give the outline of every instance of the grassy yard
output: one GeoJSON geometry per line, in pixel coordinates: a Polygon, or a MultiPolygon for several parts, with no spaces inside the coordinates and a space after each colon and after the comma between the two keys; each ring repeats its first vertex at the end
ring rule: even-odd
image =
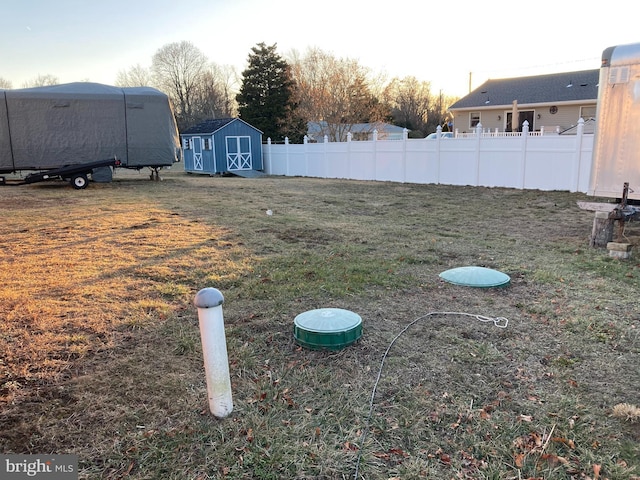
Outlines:
{"type": "MultiPolygon", "coordinates": [[[[0,450],[4,453],[77,453],[81,479],[394,479],[640,479],[640,265],[636,248],[632,260],[617,260],[588,246],[593,214],[577,209],[578,193],[273,177],[258,179],[192,176],[173,170],[160,182],[149,181],[145,173],[117,173],[114,182],[76,191],[63,182],[0,188],[5,213],[0,228],[0,450]],[[204,287],[217,287],[226,298],[223,307],[235,411],[223,420],[209,414],[194,294],[204,287]],[[364,333],[358,342],[340,351],[313,351],[295,344],[292,323],[297,314],[320,307],[345,308],[361,315],[364,333]],[[453,285],[439,280],[441,271],[471,264],[507,272],[512,282],[505,288],[479,289],[453,285]],[[509,319],[506,329],[480,320],[497,317],[509,319]]],[[[640,230],[630,223],[624,235],[637,246],[640,230]]]]}

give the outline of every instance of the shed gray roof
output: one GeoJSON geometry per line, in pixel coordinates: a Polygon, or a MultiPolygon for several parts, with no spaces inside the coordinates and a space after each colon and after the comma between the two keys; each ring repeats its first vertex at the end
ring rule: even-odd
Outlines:
{"type": "Polygon", "coordinates": [[[187,134],[212,134],[219,130],[230,123],[237,121],[262,134],[262,131],[239,118],[222,118],[218,119],[209,119],[189,128],[183,132],[181,132],[182,135],[187,134]]]}
{"type": "Polygon", "coordinates": [[[545,104],[565,102],[597,101],[600,69],[589,70],[551,74],[535,76],[489,80],[449,107],[450,110],[483,107],[510,106],[515,99],[520,104],[545,104]]]}
{"type": "Polygon", "coordinates": [[[223,127],[234,120],[234,118],[222,118],[220,119],[209,119],[204,121],[185,130],[182,134],[211,134],[223,127]]]}

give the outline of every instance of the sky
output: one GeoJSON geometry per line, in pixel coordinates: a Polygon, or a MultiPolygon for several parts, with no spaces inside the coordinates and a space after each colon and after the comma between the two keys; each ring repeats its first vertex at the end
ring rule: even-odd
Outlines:
{"type": "Polygon", "coordinates": [[[294,50],[302,54],[309,48],[318,48],[337,57],[355,59],[373,75],[387,78],[412,76],[431,83],[431,90],[450,96],[463,96],[487,80],[600,68],[601,53],[606,47],[640,42],[637,20],[638,0],[620,0],[609,5],[575,0],[500,1],[496,0],[406,0],[402,1],[318,0],[309,3],[297,0],[152,0],[0,0],[0,77],[18,88],[41,75],[52,75],[62,83],[85,81],[114,84],[118,73],[134,66],[150,67],[153,54],[168,43],[191,41],[213,64],[234,66],[240,74],[245,67],[251,48],[261,42],[270,45],[277,44],[277,52],[285,58],[294,50]]]}

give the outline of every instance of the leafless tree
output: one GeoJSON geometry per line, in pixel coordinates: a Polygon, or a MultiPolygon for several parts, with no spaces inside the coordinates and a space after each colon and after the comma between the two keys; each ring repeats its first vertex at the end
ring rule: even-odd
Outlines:
{"type": "Polygon", "coordinates": [[[116,77],[116,86],[123,87],[153,86],[153,77],[151,72],[148,68],[142,67],[139,63],[127,70],[123,70],[119,71],[116,77]]]}
{"type": "Polygon", "coordinates": [[[36,87],[56,85],[59,84],[59,79],[51,74],[44,75],[39,75],[33,79],[27,81],[23,83],[23,88],[27,88],[36,87]]]}
{"type": "Polygon", "coordinates": [[[356,123],[373,123],[386,119],[386,112],[379,100],[371,93],[368,82],[368,71],[355,60],[335,57],[317,48],[310,48],[303,57],[293,51],[289,56],[289,62],[292,68],[292,73],[297,85],[297,101],[301,115],[309,121],[319,124],[321,128],[321,135],[327,135],[331,141],[343,141],[356,123]]]}
{"type": "Polygon", "coordinates": [[[12,82],[1,77],[0,78],[0,89],[12,89],[12,82]]]}
{"type": "Polygon", "coordinates": [[[427,126],[429,119],[429,115],[433,108],[434,100],[430,90],[431,86],[429,82],[421,81],[411,76],[400,79],[396,77],[392,79],[383,92],[384,101],[390,105],[395,124],[404,127],[413,132],[417,136],[423,137],[427,132],[427,126]]]}
{"type": "Polygon", "coordinates": [[[168,44],[160,48],[153,56],[151,70],[153,74],[154,84],[171,98],[176,109],[177,122],[180,129],[193,123],[196,117],[194,109],[198,94],[208,70],[209,64],[205,55],[190,42],[183,41],[181,42],[168,44]]]}
{"type": "Polygon", "coordinates": [[[232,66],[221,66],[212,63],[203,75],[202,80],[197,89],[194,102],[194,114],[202,119],[209,118],[219,118],[232,117],[237,114],[237,105],[235,98],[238,82],[238,76],[235,70],[232,66]]]}

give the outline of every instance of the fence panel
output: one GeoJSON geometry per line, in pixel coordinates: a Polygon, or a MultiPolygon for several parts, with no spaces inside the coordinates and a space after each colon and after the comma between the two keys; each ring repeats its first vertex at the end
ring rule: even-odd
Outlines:
{"type": "Polygon", "coordinates": [[[274,145],[269,142],[262,147],[266,173],[277,175],[418,183],[480,186],[548,190],[562,190],[586,193],[589,185],[594,134],[584,134],[579,127],[577,135],[543,135],[484,136],[480,131],[474,136],[459,138],[435,140],[416,139],[357,141],[274,145]]]}

